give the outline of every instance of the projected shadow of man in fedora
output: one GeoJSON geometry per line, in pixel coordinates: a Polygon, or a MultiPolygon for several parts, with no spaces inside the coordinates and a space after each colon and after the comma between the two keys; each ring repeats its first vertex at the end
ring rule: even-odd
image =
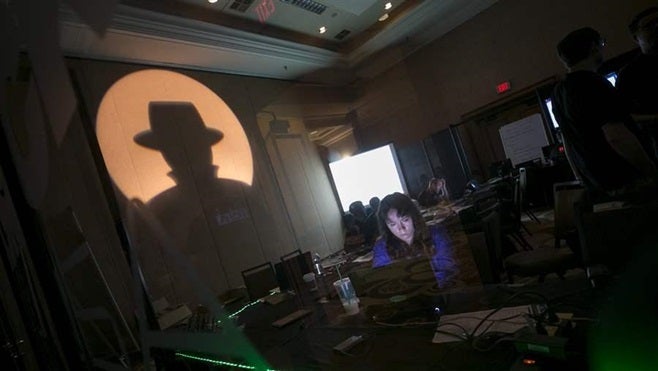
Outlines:
{"type": "MultiPolygon", "coordinates": [[[[171,170],[169,174],[177,184],[157,195],[146,203],[148,210],[156,217],[180,250],[198,272],[217,293],[226,288],[226,265],[240,263],[249,247],[258,244],[257,235],[245,198],[246,186],[240,182],[228,179],[219,179],[216,175],[217,167],[213,165],[211,147],[221,142],[224,133],[206,126],[193,104],[188,102],[150,102],[149,107],[150,129],[134,136],[135,142],[142,146],[160,151],[171,170]]],[[[185,279],[167,258],[160,258],[165,267],[159,266],[152,261],[153,253],[146,251],[139,255],[151,254],[145,263],[145,272],[155,289],[171,298],[177,298],[187,302],[196,301],[185,279]]]]}

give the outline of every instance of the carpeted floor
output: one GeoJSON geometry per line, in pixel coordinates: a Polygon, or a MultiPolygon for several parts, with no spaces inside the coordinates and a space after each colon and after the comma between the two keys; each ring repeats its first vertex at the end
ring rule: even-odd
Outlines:
{"type": "MultiPolygon", "coordinates": [[[[526,214],[522,215],[522,222],[529,232],[523,232],[524,237],[534,249],[549,248],[555,248],[555,238],[553,233],[554,229],[554,218],[553,209],[547,209],[534,211],[533,214],[539,219],[539,223],[526,214]]],[[[516,285],[533,284],[538,282],[538,277],[521,277],[514,280],[516,285]]],[[[584,269],[579,268],[567,270],[565,277],[571,278],[585,275],[584,269]]],[[[546,278],[547,281],[557,280],[561,279],[556,274],[549,274],[546,278]]],[[[566,242],[562,240],[559,246],[567,248],[566,242]]]]}

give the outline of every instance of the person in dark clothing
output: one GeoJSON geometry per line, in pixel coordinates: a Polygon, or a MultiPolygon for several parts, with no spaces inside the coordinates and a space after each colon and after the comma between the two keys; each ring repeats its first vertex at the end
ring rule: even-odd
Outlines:
{"type": "Polygon", "coordinates": [[[356,224],[363,235],[366,243],[369,244],[373,242],[377,238],[379,234],[377,222],[375,214],[368,215],[365,207],[361,201],[356,201],[351,203],[349,207],[349,211],[354,217],[356,224]]]}
{"type": "Polygon", "coordinates": [[[370,210],[371,214],[369,214],[369,216],[377,213],[378,207],[379,209],[380,200],[378,197],[374,196],[369,201],[370,210]]]}
{"type": "Polygon", "coordinates": [[[640,48],[641,53],[619,72],[616,85],[621,94],[631,102],[631,112],[635,114],[658,114],[658,7],[651,7],[641,12],[634,17],[629,26],[629,31],[640,48]]]}
{"type": "Polygon", "coordinates": [[[638,129],[630,115],[628,106],[610,83],[601,75],[596,72],[603,61],[602,50],[605,42],[596,30],[586,27],[569,33],[557,46],[559,56],[567,68],[568,73],[562,81],[557,84],[553,92],[553,112],[560,126],[567,156],[574,171],[588,189],[602,195],[616,195],[625,193],[642,183],[655,176],[656,169],[654,163],[647,154],[648,144],[643,142],[638,129]]]}
{"type": "Polygon", "coordinates": [[[640,47],[641,53],[619,72],[616,86],[622,96],[631,102],[631,113],[653,145],[652,154],[658,158],[658,7],[654,6],[644,10],[635,16],[629,25],[629,30],[633,38],[640,47]]]}

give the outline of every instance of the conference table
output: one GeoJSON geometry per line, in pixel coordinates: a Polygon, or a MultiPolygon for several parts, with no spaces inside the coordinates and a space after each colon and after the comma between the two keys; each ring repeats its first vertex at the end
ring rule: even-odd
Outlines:
{"type": "MultiPolygon", "coordinates": [[[[544,300],[556,303],[552,310],[571,313],[580,318],[588,318],[595,312],[594,303],[600,301],[601,292],[590,288],[586,279],[582,277],[574,280],[547,282],[543,284],[523,287],[512,287],[505,285],[492,285],[465,287],[430,296],[421,295],[383,304],[362,296],[358,314],[347,315],[331,290],[321,291],[316,295],[306,293],[276,305],[262,304],[252,306],[240,314],[238,322],[243,328],[243,332],[273,369],[282,370],[390,370],[508,370],[520,356],[511,341],[498,343],[487,351],[476,350],[471,342],[457,338],[453,342],[433,343],[441,318],[460,313],[467,313],[502,307],[514,307],[533,304],[542,305],[544,300]],[[283,314],[300,308],[311,309],[310,314],[281,328],[271,326],[283,314]],[[359,337],[359,343],[345,351],[339,351],[333,348],[351,337],[359,337]]],[[[570,365],[582,365],[585,359],[575,358],[563,362],[570,365]]],[[[583,342],[586,327],[581,332],[571,343],[583,342]]],[[[584,344],[571,345],[584,350],[584,344]]]]}
{"type": "MultiPolygon", "coordinates": [[[[422,211],[428,224],[441,224],[450,236],[454,262],[445,266],[446,275],[439,280],[427,270],[417,271],[422,262],[413,261],[388,271],[394,278],[379,275],[387,270],[371,268],[370,247],[348,252],[344,251],[323,259],[324,273],[318,277],[315,290],[303,285],[280,301],[261,300],[250,302],[246,299],[225,305],[224,309],[249,345],[244,354],[258,354],[271,370],[511,370],[520,364],[523,370],[588,369],[590,340],[599,323],[599,314],[612,301],[610,288],[617,284],[614,277],[604,286],[593,287],[584,273],[527,285],[497,284],[481,284],[475,266],[468,267],[463,258],[469,251],[468,243],[462,245],[466,231],[464,214],[479,206],[472,199],[485,200],[489,196],[463,200],[422,211]],[[359,297],[359,311],[355,314],[346,314],[332,283],[343,277],[350,277],[359,297]],[[507,333],[496,326],[513,319],[518,327],[507,333]],[[302,310],[304,315],[282,325],[279,320],[302,310]],[[353,346],[340,347],[351,339],[355,339],[353,346]],[[471,318],[468,325],[455,319],[471,318]],[[493,317],[495,313],[506,314],[504,318],[493,317]],[[550,327],[557,332],[551,336],[550,327]],[[552,348],[545,344],[559,344],[552,348]]],[[[218,344],[213,354],[198,354],[193,358],[179,359],[192,369],[207,369],[208,363],[219,365],[217,359],[223,359],[222,346],[218,344]]],[[[232,353],[229,361],[220,365],[250,369],[251,360],[232,353]]],[[[628,287],[638,287],[639,282],[621,283],[622,293],[628,293],[628,287]]]]}
{"type": "MultiPolygon", "coordinates": [[[[441,319],[457,314],[534,304],[538,306],[563,298],[552,310],[571,313],[583,319],[593,315],[601,293],[591,288],[585,276],[527,286],[504,285],[482,285],[472,259],[465,233],[462,214],[476,205],[466,199],[422,210],[428,225],[440,224],[447,231],[454,258],[445,270],[451,272],[439,281],[429,270],[419,271],[422,262],[411,261],[400,269],[387,271],[394,277],[382,277],[381,270],[372,268],[370,247],[346,253],[342,252],[324,259],[325,273],[318,281],[317,290],[297,292],[286,300],[276,304],[258,303],[241,312],[237,320],[244,334],[273,369],[282,370],[485,370],[508,370],[521,357],[512,341],[502,341],[487,351],[476,350],[471,341],[462,339],[458,331],[453,341],[434,343],[441,319]],[[332,283],[342,277],[350,277],[357,290],[360,310],[357,314],[348,315],[343,308],[332,283]],[[308,311],[306,315],[284,326],[274,326],[277,320],[301,309],[308,311]],[[357,338],[357,344],[345,350],[334,348],[351,338],[357,338]]],[[[583,358],[573,358],[558,364],[583,365],[583,358]]],[[[580,326],[581,333],[574,337],[576,343],[583,341],[585,326],[580,326]]],[[[545,358],[544,362],[559,362],[545,358]]]]}

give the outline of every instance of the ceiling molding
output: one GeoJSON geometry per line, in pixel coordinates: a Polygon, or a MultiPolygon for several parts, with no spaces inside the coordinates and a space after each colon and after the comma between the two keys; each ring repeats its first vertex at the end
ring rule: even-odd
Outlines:
{"type": "Polygon", "coordinates": [[[333,68],[347,68],[345,60],[339,53],[315,47],[246,32],[217,25],[126,6],[118,6],[110,26],[103,37],[98,37],[70,8],[61,7],[59,12],[60,28],[60,42],[65,55],[98,59],[154,64],[272,78],[295,80],[304,75],[320,69],[333,68]]]}
{"type": "Polygon", "coordinates": [[[64,5],[59,9],[60,39],[63,52],[67,56],[193,69],[234,74],[334,85],[352,81],[355,71],[364,69],[368,72],[359,75],[370,77],[399,62],[411,53],[432,40],[444,34],[497,1],[493,0],[425,0],[407,15],[396,20],[348,55],[334,51],[230,28],[220,25],[124,5],[117,6],[111,24],[102,37],[93,32],[71,9],[64,5]],[[400,45],[411,39],[415,41],[401,49],[400,45]]]}

